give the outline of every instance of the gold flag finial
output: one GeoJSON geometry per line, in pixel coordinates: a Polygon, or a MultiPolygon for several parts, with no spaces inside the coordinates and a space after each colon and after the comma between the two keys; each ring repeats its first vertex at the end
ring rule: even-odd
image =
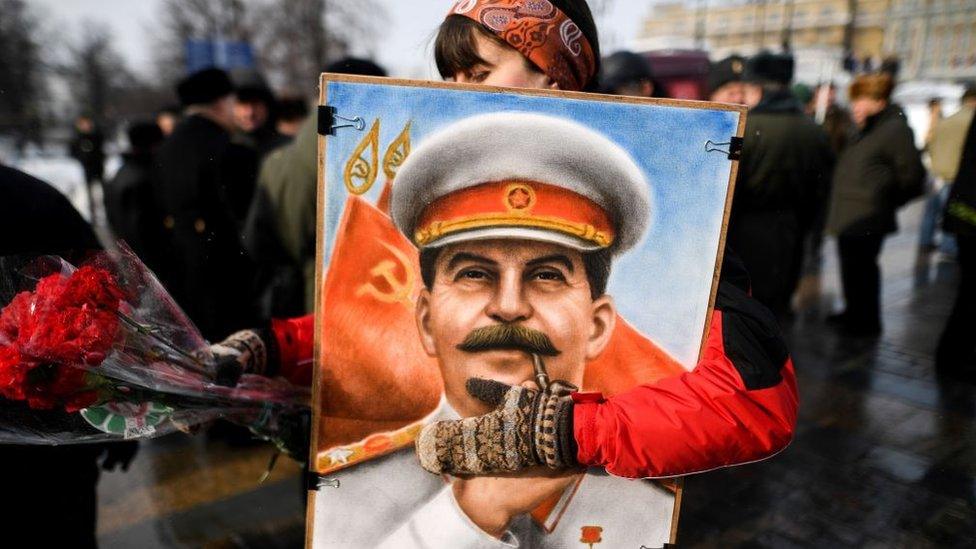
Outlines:
{"type": "Polygon", "coordinates": [[[344,174],[344,182],[349,192],[356,195],[361,195],[367,192],[375,182],[378,170],[378,154],[380,121],[376,118],[370,130],[353,152],[345,167],[344,174]],[[369,157],[365,156],[369,147],[369,157]]]}
{"type": "Polygon", "coordinates": [[[410,135],[410,130],[412,121],[408,121],[405,126],[395,140],[390,144],[385,153],[383,161],[383,168],[388,180],[392,180],[396,174],[397,170],[402,164],[410,153],[411,148],[410,135]]]}

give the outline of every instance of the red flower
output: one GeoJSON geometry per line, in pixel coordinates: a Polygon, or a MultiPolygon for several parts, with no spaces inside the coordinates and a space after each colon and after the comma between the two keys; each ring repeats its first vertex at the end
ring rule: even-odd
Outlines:
{"type": "Polygon", "coordinates": [[[123,293],[110,273],[103,269],[90,266],[82,266],[66,280],[59,296],[59,305],[63,306],[76,307],[88,305],[98,308],[112,311],[117,310],[123,293]]]}
{"type": "Polygon", "coordinates": [[[25,397],[29,406],[36,409],[51,409],[61,406],[68,412],[75,412],[97,402],[97,391],[90,388],[87,378],[88,372],[77,366],[52,364],[41,364],[31,370],[24,388],[25,397]]]}
{"type": "Polygon", "coordinates": [[[119,320],[116,314],[123,294],[110,273],[100,268],[84,266],[67,277],[57,274],[41,278],[33,292],[21,292],[0,313],[0,341],[3,345],[0,355],[0,395],[11,399],[24,400],[33,408],[52,408],[62,404],[69,413],[94,403],[98,394],[91,389],[87,374],[81,365],[98,366],[110,351],[119,332],[119,320]]]}
{"type": "Polygon", "coordinates": [[[6,398],[14,400],[22,400],[26,398],[24,391],[24,386],[27,374],[30,368],[30,364],[23,360],[22,356],[16,348],[4,345],[0,345],[0,395],[6,398]]]}
{"type": "Polygon", "coordinates": [[[18,339],[19,332],[31,332],[33,329],[33,322],[35,318],[31,313],[31,306],[33,299],[33,293],[25,291],[17,294],[10,303],[0,311],[0,341],[4,341],[8,344],[18,339]]]}

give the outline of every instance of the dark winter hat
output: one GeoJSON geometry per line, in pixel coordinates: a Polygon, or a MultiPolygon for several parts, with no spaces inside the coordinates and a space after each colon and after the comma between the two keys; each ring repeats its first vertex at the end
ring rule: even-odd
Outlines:
{"type": "Polygon", "coordinates": [[[746,61],[742,79],[747,82],[760,83],[772,83],[788,85],[793,78],[794,68],[794,57],[789,54],[779,54],[766,51],[761,51],[746,61]]]}
{"type": "Polygon", "coordinates": [[[180,81],[177,86],[177,94],[181,104],[186,106],[211,103],[230,94],[234,93],[234,87],[229,76],[225,71],[215,68],[209,68],[194,73],[180,81]]]}
{"type": "Polygon", "coordinates": [[[158,125],[153,121],[140,121],[132,124],[128,127],[127,134],[132,151],[149,151],[156,145],[162,142],[164,138],[162,131],[158,125]]]}
{"type": "Polygon", "coordinates": [[[388,76],[386,70],[371,60],[353,57],[345,57],[330,64],[325,68],[325,72],[344,74],[384,77],[388,76]]]}
{"type": "Polygon", "coordinates": [[[603,59],[599,82],[601,91],[611,93],[626,85],[643,81],[651,81],[653,77],[653,71],[649,61],[643,56],[637,53],[629,51],[619,51],[603,59]]]}
{"type": "Polygon", "coordinates": [[[308,106],[306,100],[300,97],[282,97],[277,104],[276,110],[279,120],[284,121],[295,121],[303,119],[308,115],[308,106]]]}
{"type": "Polygon", "coordinates": [[[710,64],[709,71],[707,77],[707,86],[709,93],[712,93],[728,83],[741,81],[742,79],[746,61],[744,57],[737,55],[732,55],[719,61],[710,64]]]}
{"type": "Polygon", "coordinates": [[[263,75],[255,69],[247,68],[239,68],[231,70],[230,77],[234,86],[238,101],[248,103],[263,103],[269,107],[273,107],[276,102],[275,96],[263,75]]]}

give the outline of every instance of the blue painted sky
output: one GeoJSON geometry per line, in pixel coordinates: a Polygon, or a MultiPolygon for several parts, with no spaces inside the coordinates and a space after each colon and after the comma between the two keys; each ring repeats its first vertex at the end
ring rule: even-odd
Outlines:
{"type": "MultiPolygon", "coordinates": [[[[495,111],[525,111],[566,117],[602,133],[628,151],[644,171],[651,187],[652,207],[649,229],[641,244],[614,261],[609,289],[622,316],[689,368],[695,363],[704,323],[731,164],[724,154],[704,152],[705,141],[723,142],[736,132],[738,112],[465,91],[341,82],[328,83],[328,104],[335,106],[340,115],[364,117],[368,130],[374,119],[380,118],[380,156],[410,120],[413,147],[434,131],[463,117],[495,111]]],[[[343,167],[366,133],[342,128],[328,142],[326,164],[325,262],[328,258],[347,192],[342,180],[343,167]]],[[[377,183],[365,196],[375,203],[383,178],[381,172],[377,183]]]]}

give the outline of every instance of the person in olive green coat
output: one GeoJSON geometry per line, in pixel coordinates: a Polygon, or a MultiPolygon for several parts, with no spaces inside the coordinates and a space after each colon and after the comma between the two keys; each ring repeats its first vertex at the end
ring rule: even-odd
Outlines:
{"type": "MultiPolygon", "coordinates": [[[[260,307],[262,316],[266,318],[295,316],[314,311],[316,222],[318,157],[318,112],[313,109],[292,142],[273,151],[263,162],[258,177],[258,187],[244,227],[243,241],[249,255],[259,265],[261,290],[260,307]]],[[[344,58],[326,67],[324,72],[380,76],[386,76],[386,70],[369,60],[353,58],[344,58]]]]}
{"type": "Polygon", "coordinates": [[[840,156],[834,172],[831,201],[827,224],[828,232],[837,237],[844,297],[847,305],[844,311],[828,319],[848,335],[875,336],[881,333],[880,302],[880,270],[877,261],[885,236],[897,230],[896,210],[908,201],[921,195],[924,189],[925,171],[910,128],[902,109],[889,101],[894,84],[890,74],[859,75],[851,85],[849,93],[853,118],[858,130],[840,156]]]}

